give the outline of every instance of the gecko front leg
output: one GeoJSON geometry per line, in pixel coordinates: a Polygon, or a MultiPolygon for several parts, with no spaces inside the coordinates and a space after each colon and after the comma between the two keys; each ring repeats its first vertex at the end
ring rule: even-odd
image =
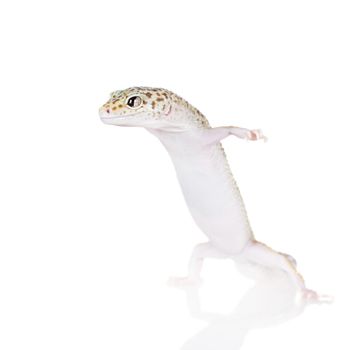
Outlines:
{"type": "Polygon", "coordinates": [[[185,277],[173,277],[168,280],[168,285],[176,287],[195,286],[201,284],[201,280],[200,276],[202,269],[204,260],[208,258],[223,259],[231,257],[215,247],[209,242],[197,244],[193,250],[189,263],[188,268],[188,275],[185,277]]]}
{"type": "Polygon", "coordinates": [[[222,127],[209,128],[202,130],[201,135],[201,140],[204,145],[211,145],[219,142],[228,136],[233,135],[239,138],[252,141],[261,140],[267,141],[267,137],[265,137],[260,129],[255,129],[251,130],[249,129],[232,126],[226,126],[222,127]]]}

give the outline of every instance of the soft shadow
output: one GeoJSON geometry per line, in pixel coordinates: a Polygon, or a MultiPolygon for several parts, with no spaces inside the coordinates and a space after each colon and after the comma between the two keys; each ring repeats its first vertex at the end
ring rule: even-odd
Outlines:
{"type": "Polygon", "coordinates": [[[309,302],[302,298],[297,298],[297,291],[287,276],[283,272],[277,271],[269,271],[271,272],[255,282],[255,285],[245,293],[232,312],[227,314],[217,314],[203,311],[200,300],[198,287],[182,287],[186,294],[190,314],[194,317],[208,322],[208,326],[188,340],[180,350],[224,350],[228,349],[233,350],[240,349],[247,334],[254,329],[274,326],[293,318],[301,314],[309,302]]]}

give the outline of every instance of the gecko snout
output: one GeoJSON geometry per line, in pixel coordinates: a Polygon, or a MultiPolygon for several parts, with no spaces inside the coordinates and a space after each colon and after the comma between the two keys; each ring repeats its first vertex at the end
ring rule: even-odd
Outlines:
{"type": "Polygon", "coordinates": [[[104,106],[100,108],[99,111],[100,118],[103,118],[101,119],[105,118],[105,117],[110,115],[111,111],[109,106],[104,106]]]}

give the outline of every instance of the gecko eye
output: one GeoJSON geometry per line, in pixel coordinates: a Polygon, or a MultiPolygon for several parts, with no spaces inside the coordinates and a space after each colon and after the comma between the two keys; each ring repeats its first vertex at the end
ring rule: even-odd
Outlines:
{"type": "Polygon", "coordinates": [[[141,106],[142,104],[142,100],[140,96],[133,96],[128,98],[126,104],[131,108],[137,108],[141,106]]]}

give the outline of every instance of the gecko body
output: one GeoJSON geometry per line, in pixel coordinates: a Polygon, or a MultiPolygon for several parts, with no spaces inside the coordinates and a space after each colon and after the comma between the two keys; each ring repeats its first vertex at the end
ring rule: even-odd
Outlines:
{"type": "Polygon", "coordinates": [[[313,291],[306,289],[303,279],[296,269],[295,261],[291,256],[276,251],[255,239],[251,228],[240,192],[233,177],[220,141],[230,135],[249,140],[256,140],[265,138],[260,130],[250,130],[233,126],[212,128],[202,113],[182,98],[168,90],[157,88],[135,87],[113,92],[110,98],[99,110],[101,120],[108,125],[143,127],[159,139],[166,149],[174,165],[183,194],[191,215],[198,226],[209,239],[209,242],[197,246],[192,254],[187,282],[198,280],[204,258],[211,257],[219,258],[228,257],[238,260],[261,265],[271,268],[279,268],[286,272],[304,295],[310,298],[317,299],[318,295],[313,291]]]}
{"type": "Polygon", "coordinates": [[[169,134],[156,130],[150,131],[160,140],[167,150],[174,165],[180,186],[189,210],[195,222],[215,247],[229,254],[238,254],[253,236],[243,202],[239,191],[231,172],[223,149],[221,144],[211,144],[203,147],[198,141],[201,135],[201,131],[189,131],[182,133],[169,134]]]}

